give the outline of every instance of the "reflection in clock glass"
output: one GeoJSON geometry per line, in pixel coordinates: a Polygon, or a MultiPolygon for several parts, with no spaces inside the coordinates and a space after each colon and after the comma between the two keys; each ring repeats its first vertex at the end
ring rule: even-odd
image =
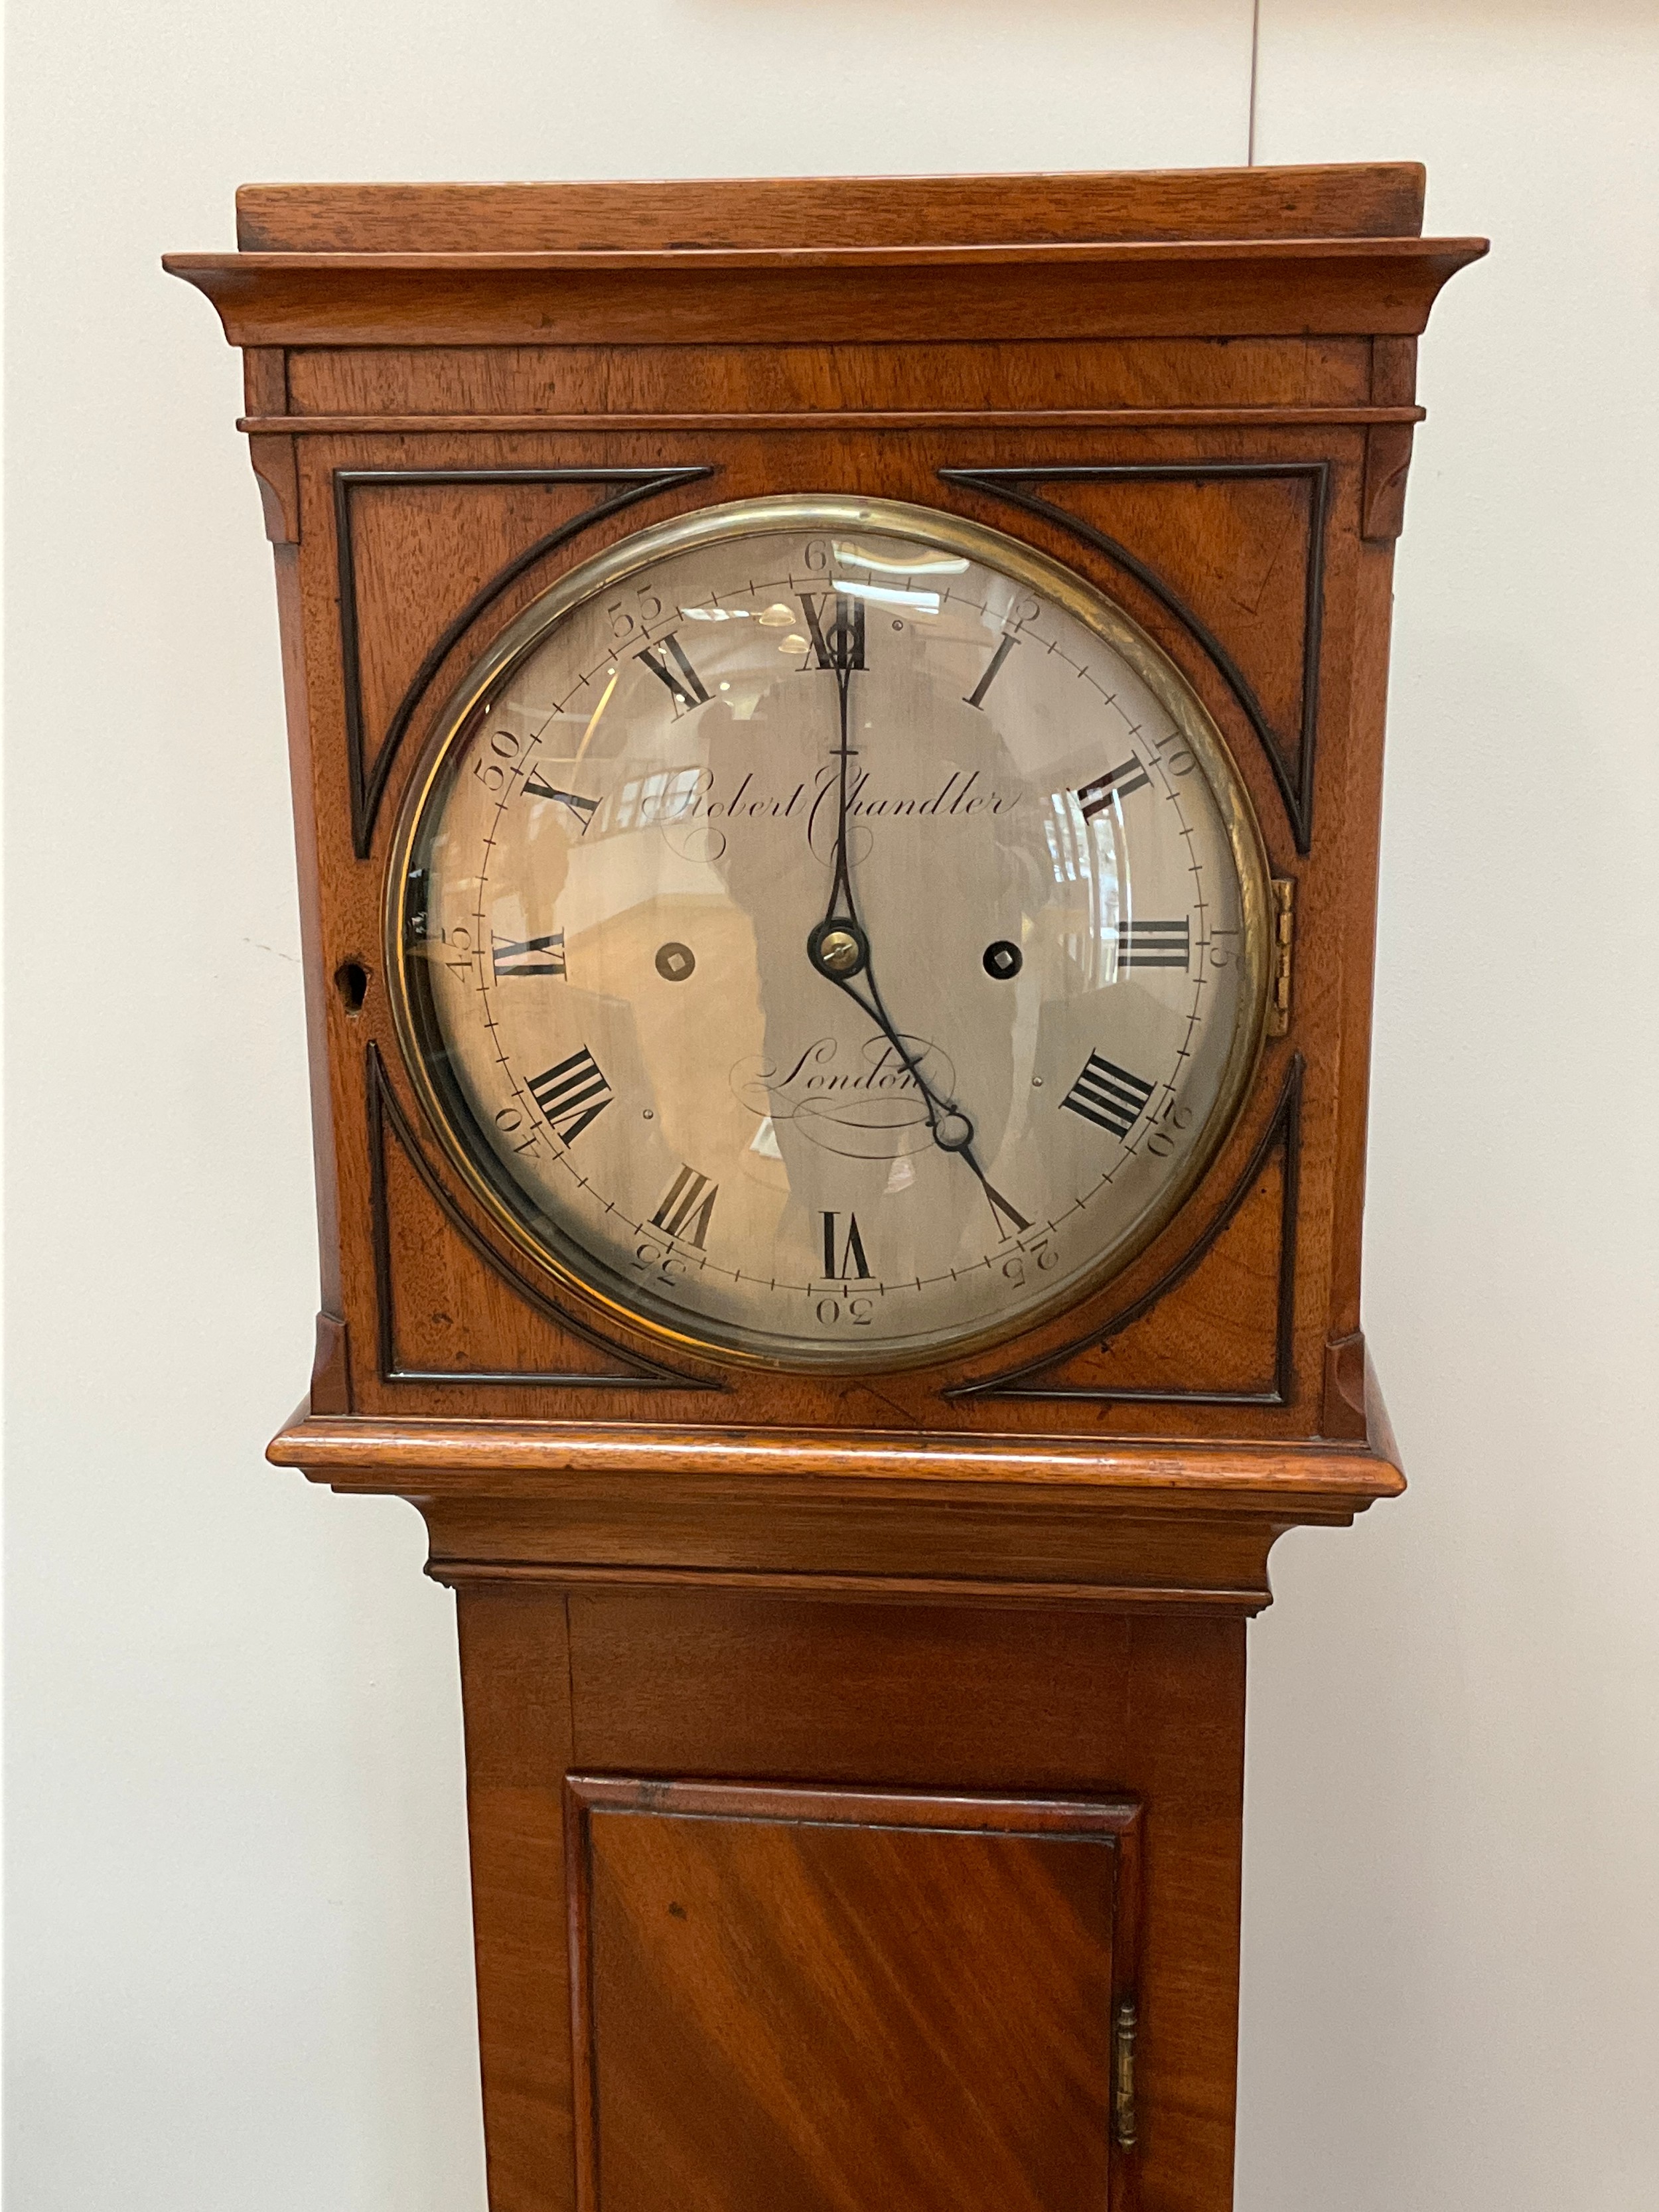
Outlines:
{"type": "Polygon", "coordinates": [[[1007,539],[923,511],[799,501],[713,512],[702,538],[672,525],[558,587],[515,626],[507,652],[436,752],[407,827],[400,939],[408,1039],[447,1143],[504,1223],[548,1262],[659,1326],[724,1349],[801,1365],[894,1364],[1008,1333],[1135,1251],[1202,1168],[1236,1107],[1261,1024],[1261,862],[1245,801],[1201,707],[1126,617],[1007,539]]]}

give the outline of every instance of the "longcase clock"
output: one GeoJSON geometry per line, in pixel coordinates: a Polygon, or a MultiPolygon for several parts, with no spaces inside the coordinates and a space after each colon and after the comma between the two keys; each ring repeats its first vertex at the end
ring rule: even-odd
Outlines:
{"type": "Polygon", "coordinates": [[[1415,422],[1414,348],[1438,288],[1483,242],[1421,238],[1422,172],[1400,166],[1142,175],[581,185],[249,187],[239,196],[239,252],[168,260],[210,298],[245,362],[247,434],[276,555],[299,842],[322,1261],[315,1372],[270,1456],[339,1489],[410,1498],[459,1606],[489,2196],[496,2212],[904,2209],[904,2212],[1219,2212],[1231,2195],[1246,1628],[1282,1529],[1341,1522],[1403,1485],[1359,1332],[1359,1231],[1390,570],[1415,422]]]}

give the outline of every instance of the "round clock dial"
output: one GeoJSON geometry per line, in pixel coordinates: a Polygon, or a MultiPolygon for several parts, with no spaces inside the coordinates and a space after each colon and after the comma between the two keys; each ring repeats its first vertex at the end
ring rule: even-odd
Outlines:
{"type": "Polygon", "coordinates": [[[453,1158],[504,1228],[552,1271],[678,1338],[778,1365],[850,1369],[915,1363],[1013,1332],[1127,1261],[1167,1219],[1224,1135],[1255,1062],[1266,1000],[1266,872],[1246,798],[1202,705],[1144,632],[1072,574],[998,533],[922,508],[821,497],[718,507],[641,534],[564,580],[516,621],[453,699],[404,807],[392,868],[387,945],[401,1038],[422,1097],[453,1158]]]}

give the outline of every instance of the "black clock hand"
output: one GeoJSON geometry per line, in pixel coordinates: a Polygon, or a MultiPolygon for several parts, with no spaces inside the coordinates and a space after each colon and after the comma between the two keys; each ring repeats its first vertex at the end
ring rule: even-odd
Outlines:
{"type": "Polygon", "coordinates": [[[940,1149],[960,1158],[976,1178],[990,1207],[1000,1237],[1024,1231],[1031,1224],[991,1183],[974,1150],[975,1125],[953,1101],[941,1098],[927,1081],[918,1061],[886,1011],[875,981],[866,945],[862,969],[868,988],[867,996],[849,976],[821,969],[879,1028],[915,1083],[923,1102],[933,1141],[940,1149]]]}
{"type": "Polygon", "coordinates": [[[836,681],[839,721],[836,825],[832,884],[824,915],[808,937],[808,955],[813,965],[875,1021],[916,1084],[936,1140],[943,1126],[956,1138],[959,1122],[966,1133],[958,1142],[946,1142],[943,1148],[952,1151],[971,1143],[972,1126],[933,1091],[885,1008],[874,978],[868,938],[857,913],[848,853],[851,761],[857,754],[850,744],[850,688],[855,658],[851,623],[839,611],[824,641],[824,659],[836,681]],[[866,988],[861,990],[853,979],[862,973],[866,988]]]}
{"type": "Polygon", "coordinates": [[[875,979],[869,938],[859,917],[851,881],[848,842],[850,787],[850,683],[854,664],[851,623],[840,614],[828,641],[828,661],[837,684],[839,727],[836,834],[831,889],[824,915],[808,937],[808,954],[812,964],[875,1022],[918,1088],[933,1140],[941,1149],[961,1158],[980,1182],[1000,1230],[1006,1216],[1023,1230],[1029,1225],[993,1188],[974,1152],[975,1124],[952,1101],[943,1098],[927,1080],[919,1061],[886,1010],[875,979]],[[862,974],[864,989],[854,980],[862,974]]]}
{"type": "Polygon", "coordinates": [[[830,898],[823,918],[808,944],[815,964],[836,980],[839,973],[851,971],[823,967],[813,948],[814,940],[840,919],[848,923],[862,948],[864,933],[857,920],[848,857],[850,760],[856,756],[849,742],[850,682],[856,651],[849,623],[838,610],[846,603],[839,601],[837,617],[824,643],[824,657],[836,680],[839,714],[837,810],[834,869],[830,898]]]}

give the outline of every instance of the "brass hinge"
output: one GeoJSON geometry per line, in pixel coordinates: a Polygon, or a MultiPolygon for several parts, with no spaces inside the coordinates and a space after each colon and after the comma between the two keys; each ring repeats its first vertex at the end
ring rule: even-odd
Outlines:
{"type": "Polygon", "coordinates": [[[1119,1998],[1114,2016],[1113,2136],[1117,2147],[1127,2151],[1136,2147],[1137,2126],[1134,2070],[1138,2015],[1137,2001],[1133,1994],[1119,1998]]]}
{"type": "Polygon", "coordinates": [[[1294,927],[1295,883],[1289,879],[1276,878],[1272,881],[1273,924],[1271,957],[1269,1000],[1267,1032],[1270,1036],[1281,1036],[1289,1031],[1294,927]]]}

